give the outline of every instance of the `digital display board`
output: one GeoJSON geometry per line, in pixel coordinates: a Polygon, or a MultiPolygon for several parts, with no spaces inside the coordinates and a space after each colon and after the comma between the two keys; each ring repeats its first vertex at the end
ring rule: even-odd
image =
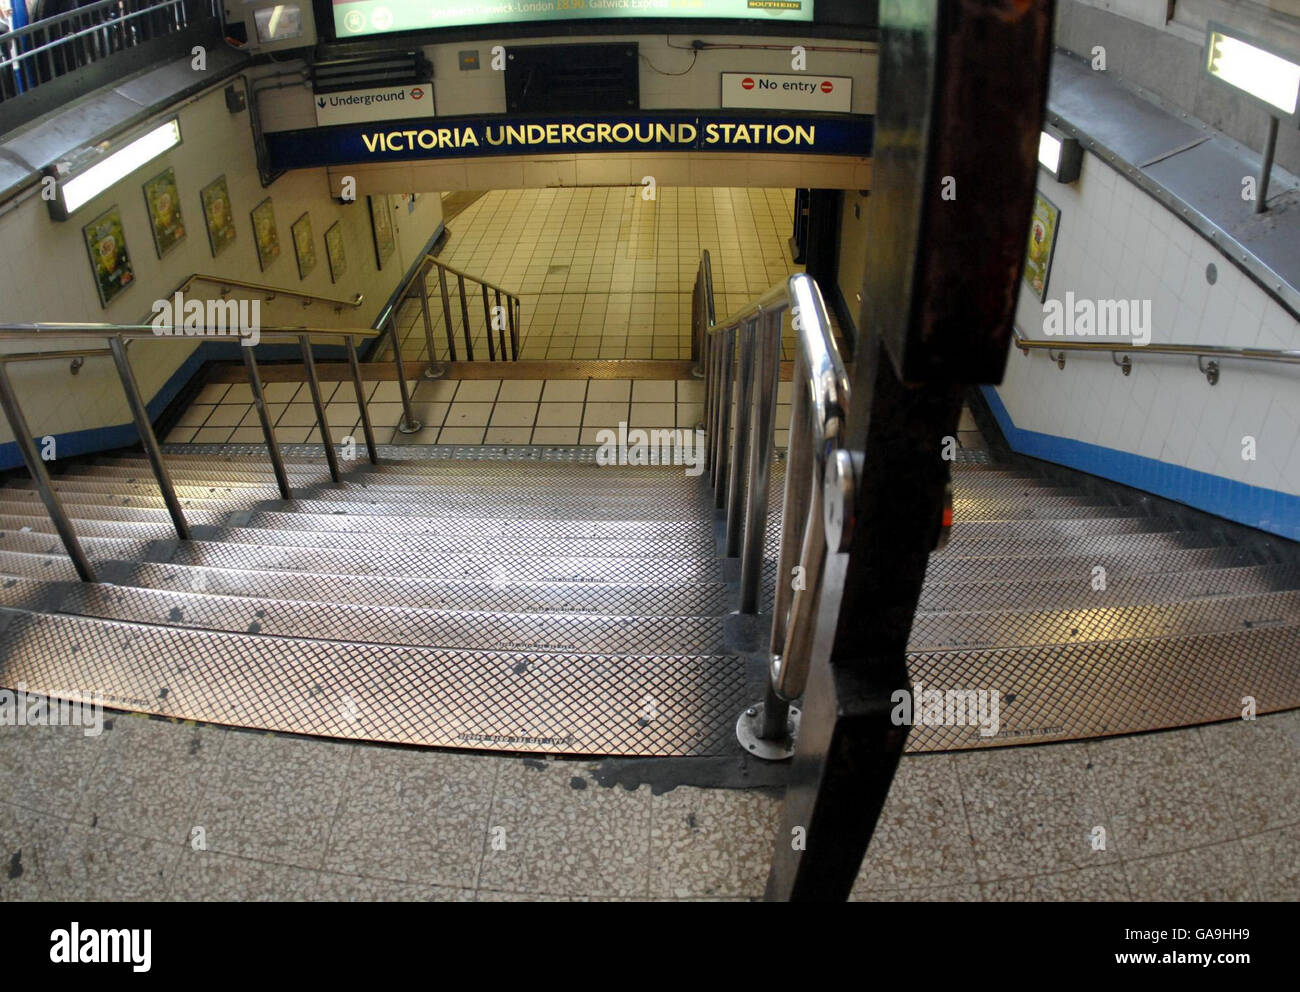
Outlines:
{"type": "Polygon", "coordinates": [[[813,22],[814,0],[333,0],[334,27],[338,40],[402,31],[529,22],[555,22],[597,19],[694,18],[813,22]]]}

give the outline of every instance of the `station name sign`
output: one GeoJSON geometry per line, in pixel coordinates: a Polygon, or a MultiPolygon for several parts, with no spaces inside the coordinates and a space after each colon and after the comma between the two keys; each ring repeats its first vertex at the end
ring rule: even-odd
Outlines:
{"type": "Polygon", "coordinates": [[[871,154],[872,118],[868,116],[786,117],[689,114],[677,115],[596,116],[587,118],[513,119],[408,120],[272,133],[265,135],[274,168],[283,169],[376,162],[534,154],[594,153],[641,151],[702,151],[867,156],[871,154]]]}

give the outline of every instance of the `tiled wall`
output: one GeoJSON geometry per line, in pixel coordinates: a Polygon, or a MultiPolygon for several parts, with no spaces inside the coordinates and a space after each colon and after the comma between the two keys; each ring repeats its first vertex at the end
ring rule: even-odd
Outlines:
{"type": "MultiPolygon", "coordinates": [[[[149,317],[154,299],[170,294],[189,274],[200,272],[342,298],[365,294],[365,308],[348,314],[351,325],[369,326],[417,253],[442,221],[438,195],[420,196],[414,211],[395,196],[388,203],[398,230],[398,249],[378,271],[363,186],[357,204],[341,205],[330,198],[323,169],[288,173],[264,189],[258,177],[247,112],[231,115],[220,88],[179,109],[183,144],[129,176],[61,224],[51,220],[45,202],[35,196],[0,218],[0,242],[8,248],[0,275],[0,320],[135,323],[149,317]],[[113,205],[119,205],[136,282],[105,308],[100,305],[82,234],[82,227],[113,205]],[[164,259],[157,258],[141,185],[168,166],[174,166],[187,235],[164,259]],[[213,259],[202,218],[199,190],[223,173],[227,179],[238,233],[235,242],[213,259]],[[262,272],[254,245],[250,211],[267,196],[272,196],[282,253],[262,272]],[[306,279],[300,279],[292,244],[290,226],[307,210],[311,217],[318,264],[306,279]],[[337,220],[342,223],[348,271],[333,284],[324,248],[324,232],[337,220]]],[[[67,362],[12,364],[11,373],[33,432],[39,436],[71,434],[129,423],[130,415],[111,361],[92,358],[74,377],[67,362]]],[[[192,343],[142,341],[132,346],[134,370],[146,399],[155,396],[193,351],[192,343]]],[[[16,449],[6,444],[0,450],[4,465],[18,464],[16,449]]],[[[303,323],[310,312],[294,307],[294,323],[303,323]]],[[[0,421],[0,443],[11,440],[7,424],[0,421]]],[[[34,350],[31,343],[14,344],[9,350],[34,350]]],[[[196,287],[196,295],[214,292],[211,286],[196,287]]],[[[263,312],[264,325],[275,319],[270,310],[263,312]]],[[[333,324],[328,311],[321,322],[333,324]]]]}
{"type": "MultiPolygon", "coordinates": [[[[434,66],[434,93],[436,114],[441,117],[506,113],[505,74],[490,67],[493,46],[636,42],[640,56],[640,105],[643,110],[682,109],[716,109],[721,105],[720,72],[792,73],[792,46],[807,46],[807,73],[853,77],[852,113],[873,115],[876,111],[876,53],[856,50],[874,47],[842,39],[814,39],[806,36],[770,37],[704,35],[687,33],[680,35],[572,36],[515,40],[503,37],[428,46],[423,50],[434,66]],[[721,48],[697,53],[679,50],[697,37],[719,45],[750,46],[746,48],[721,48]],[[465,50],[477,50],[481,69],[461,70],[458,54],[465,50]]],[[[288,88],[269,92],[262,99],[262,121],[267,131],[280,131],[317,126],[310,89],[288,88]]]]}
{"type": "MultiPolygon", "coordinates": [[[[1090,471],[1107,464],[1106,451],[1136,456],[1146,475],[1161,476],[1197,490],[1228,488],[1241,494],[1247,487],[1292,497],[1300,493],[1300,367],[1225,360],[1219,384],[1210,386],[1193,358],[1135,354],[1132,373],[1126,378],[1107,353],[1070,353],[1063,371],[1041,350],[1025,355],[1013,348],[998,395],[1015,428],[1063,441],[1044,456],[1070,462],[1088,446],[1090,471]],[[1257,457],[1243,460],[1243,437],[1254,437],[1257,457]]],[[[1046,298],[1063,300],[1068,290],[1078,298],[1151,300],[1152,342],[1300,349],[1300,324],[1208,242],[1164,207],[1092,155],[1085,155],[1081,179],[1068,186],[1040,177],[1040,191],[1062,212],[1046,298]],[[1209,265],[1215,266],[1213,285],[1206,276],[1209,265]]],[[[1026,337],[1044,339],[1043,303],[1022,283],[1016,324],[1026,337]]],[[[1182,492],[1177,498],[1209,508],[1203,493],[1182,492]]]]}

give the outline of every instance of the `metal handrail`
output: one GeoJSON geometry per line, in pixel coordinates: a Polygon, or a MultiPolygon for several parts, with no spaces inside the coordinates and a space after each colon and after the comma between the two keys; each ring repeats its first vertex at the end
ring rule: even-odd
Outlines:
{"type": "Polygon", "coordinates": [[[725,555],[740,556],[740,613],[758,613],[766,525],[783,315],[791,311],[796,341],[792,404],[776,595],[769,645],[769,682],[761,713],[755,706],[740,717],[756,741],[774,742],[768,757],[787,757],[793,744],[789,704],[802,695],[808,676],[822,571],[829,545],[841,551],[849,529],[840,517],[828,542],[827,509],[839,513],[845,503],[841,490],[851,476],[841,463],[848,455],[842,444],[850,393],[849,381],[831,331],[831,323],[817,282],[804,273],[791,276],[720,322],[713,321],[711,279],[706,279],[707,252],[696,283],[707,291],[696,294],[694,320],[705,329],[706,390],[705,413],[711,440],[707,453],[717,508],[726,508],[725,555]],[[828,502],[826,486],[838,486],[828,502]],[[796,564],[803,581],[794,583],[796,564]],[[731,426],[734,393],[735,425],[731,426]]]}
{"type": "Polygon", "coordinates": [[[449,265],[430,254],[425,254],[376,322],[376,327],[389,327],[395,360],[401,366],[401,354],[395,319],[400,305],[413,297],[420,301],[429,364],[424,373],[425,378],[437,378],[445,374],[445,367],[437,362],[427,280],[430,269],[437,269],[449,361],[457,361],[456,331],[447,276],[455,276],[466,357],[469,362],[474,360],[466,281],[478,284],[485,322],[489,361],[497,361],[498,349],[502,361],[518,360],[522,305],[518,294],[449,265]],[[506,322],[494,327],[493,301],[497,312],[505,311],[506,322]],[[493,330],[498,331],[498,341],[493,340],[493,330]],[[511,346],[507,349],[507,332],[511,346]]]}
{"type": "Polygon", "coordinates": [[[220,10],[212,0],[99,0],[93,3],[41,19],[0,34],[0,101],[13,98],[91,63],[97,62],[195,24],[203,15],[216,17],[220,10]]]}
{"type": "MultiPolygon", "coordinates": [[[[79,340],[120,338],[124,340],[148,339],[169,340],[223,339],[235,340],[238,336],[225,331],[202,332],[169,325],[95,323],[20,322],[16,323],[0,323],[0,342],[6,337],[22,338],[33,337],[43,340],[79,340]]],[[[382,332],[372,328],[328,328],[287,325],[263,328],[258,331],[258,340],[296,340],[304,336],[316,341],[326,338],[376,338],[382,332]]],[[[11,360],[14,356],[0,354],[0,360],[11,360]]],[[[62,353],[47,353],[52,358],[62,358],[62,353]]]]}
{"type": "Polygon", "coordinates": [[[1063,370],[1065,363],[1064,352],[1071,351],[1111,353],[1113,362],[1128,376],[1132,367],[1129,353],[1159,354],[1192,357],[1197,359],[1198,367],[1212,385],[1217,384],[1220,372],[1219,361],[1225,359],[1274,362],[1282,364],[1300,364],[1300,349],[1275,349],[1247,348],[1219,345],[1162,344],[1150,343],[1142,345],[1131,342],[1116,342],[1032,339],[1024,337],[1018,328],[1013,328],[1013,344],[1027,355],[1033,350],[1046,350],[1063,370]],[[1125,356],[1122,362],[1114,360],[1120,355],[1125,356]],[[1213,359],[1207,364],[1202,364],[1202,359],[1213,359]],[[1050,354],[1059,351],[1060,357],[1050,354]]]}
{"type": "Polygon", "coordinates": [[[262,293],[267,303],[282,295],[303,300],[305,306],[316,303],[332,306],[336,312],[342,312],[345,308],[360,309],[364,303],[365,295],[357,292],[351,300],[341,300],[310,293],[200,273],[193,273],[180,284],[175,291],[183,293],[197,282],[204,282],[222,287],[223,299],[233,287],[262,293]]]}
{"type": "MultiPolygon", "coordinates": [[[[81,580],[96,582],[95,570],[83,549],[41,457],[8,372],[10,362],[72,360],[109,355],[113,358],[142,444],[179,540],[189,540],[192,534],[176,493],[128,356],[128,344],[141,339],[194,342],[196,337],[233,337],[223,330],[200,334],[172,326],[118,325],[103,323],[0,323],[0,340],[106,340],[110,348],[102,349],[0,354],[0,404],[24,461],[62,542],[81,580]]],[[[382,331],[372,328],[273,327],[259,330],[259,341],[291,339],[298,343],[332,482],[340,484],[341,475],[312,351],[314,341],[344,337],[369,460],[378,465],[378,454],[355,346],[356,338],[376,338],[382,331]]],[[[280,494],[285,501],[293,498],[281,452],[272,426],[253,347],[240,348],[280,494]]]]}

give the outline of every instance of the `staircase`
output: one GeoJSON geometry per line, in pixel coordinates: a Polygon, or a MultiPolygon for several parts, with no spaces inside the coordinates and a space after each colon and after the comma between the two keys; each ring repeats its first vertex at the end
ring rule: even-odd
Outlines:
{"type": "MultiPolygon", "coordinates": [[[[383,448],[384,463],[347,465],[341,485],[332,484],[318,446],[284,448],[294,500],[283,500],[264,455],[168,447],[167,462],[194,538],[178,542],[148,462],[123,455],[68,465],[53,481],[100,581],[80,583],[32,482],[15,477],[0,489],[0,684],[58,695],[99,690],[110,707],[278,731],[426,746],[585,755],[734,755],[736,715],[762,695],[766,666],[751,628],[727,614],[736,608],[737,567],[718,555],[719,526],[708,475],[692,479],[679,467],[598,467],[592,448],[383,448]]],[[[1262,712],[1300,706],[1300,557],[1295,546],[1129,490],[1039,463],[957,463],[953,473],[956,522],[947,548],[933,556],[912,636],[911,678],[926,688],[994,687],[1003,696],[1000,733],[986,739],[970,727],[917,726],[908,749],[930,750],[1070,739],[1237,718],[1248,694],[1262,712]]],[[[772,608],[782,480],[779,462],[772,483],[762,604],[772,608]]]]}

